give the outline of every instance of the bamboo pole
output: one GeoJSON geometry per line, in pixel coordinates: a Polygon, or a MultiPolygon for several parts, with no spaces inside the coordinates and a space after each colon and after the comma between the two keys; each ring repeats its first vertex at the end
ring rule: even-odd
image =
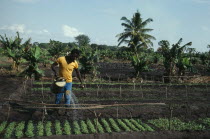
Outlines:
{"type": "Polygon", "coordinates": [[[140,103],[138,104],[119,104],[105,105],[99,105],[87,107],[78,107],[74,108],[68,107],[38,107],[28,106],[28,105],[24,108],[35,108],[40,109],[38,108],[43,109],[79,109],[77,110],[84,109],[97,109],[109,107],[113,107],[126,106],[138,106],[153,105],[160,105],[164,106],[167,104],[163,103],[140,103]]]}
{"type": "Polygon", "coordinates": [[[43,103],[33,102],[20,100],[8,99],[4,99],[2,100],[9,101],[13,101],[18,102],[27,103],[39,105],[48,105],[49,107],[49,105],[53,106],[54,105],[58,105],[62,106],[63,105],[63,106],[68,105],[99,105],[97,104],[81,104],[83,103],[79,104],[52,104],[43,103]]]}

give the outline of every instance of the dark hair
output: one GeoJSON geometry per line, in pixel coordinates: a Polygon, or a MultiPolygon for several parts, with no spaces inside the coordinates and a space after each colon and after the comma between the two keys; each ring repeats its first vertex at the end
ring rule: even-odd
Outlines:
{"type": "Polygon", "coordinates": [[[81,51],[77,49],[73,49],[71,52],[71,54],[75,54],[80,55],[81,51]]]}

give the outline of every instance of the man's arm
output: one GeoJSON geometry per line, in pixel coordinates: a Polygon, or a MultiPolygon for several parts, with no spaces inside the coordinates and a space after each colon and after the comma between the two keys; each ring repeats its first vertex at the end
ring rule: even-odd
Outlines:
{"type": "Polygon", "coordinates": [[[78,69],[75,69],[77,76],[79,79],[81,83],[81,87],[84,88],[83,81],[82,83],[81,75],[78,69]]]}
{"type": "Polygon", "coordinates": [[[51,66],[52,71],[54,72],[54,76],[57,77],[57,73],[55,67],[59,65],[58,64],[57,62],[54,62],[51,66]]]}

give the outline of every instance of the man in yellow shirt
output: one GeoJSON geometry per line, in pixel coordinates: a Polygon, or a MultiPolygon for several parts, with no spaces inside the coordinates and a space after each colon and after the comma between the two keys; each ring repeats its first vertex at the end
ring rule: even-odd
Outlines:
{"type": "Polygon", "coordinates": [[[84,88],[84,86],[82,82],[80,73],[78,69],[78,64],[76,60],[77,59],[79,58],[80,52],[79,50],[75,49],[73,49],[70,54],[66,56],[60,57],[52,64],[51,69],[53,70],[55,77],[57,77],[57,73],[55,69],[56,66],[59,66],[59,77],[63,77],[66,81],[66,84],[62,89],[60,93],[59,91],[56,95],[55,104],[60,104],[60,102],[64,94],[65,100],[65,104],[70,104],[71,94],[70,94],[72,90],[72,76],[73,70],[75,70],[78,77],[81,83],[81,87],[84,88]]]}

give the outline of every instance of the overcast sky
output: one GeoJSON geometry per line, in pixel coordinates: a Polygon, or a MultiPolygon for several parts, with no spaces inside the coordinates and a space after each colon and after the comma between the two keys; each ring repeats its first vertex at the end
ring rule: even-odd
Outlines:
{"type": "Polygon", "coordinates": [[[51,39],[63,42],[74,42],[74,37],[80,34],[84,34],[90,37],[92,43],[111,45],[118,45],[116,35],[122,32],[124,28],[121,25],[121,17],[125,16],[130,20],[134,14],[138,9],[141,14],[143,19],[151,18],[154,20],[147,27],[154,29],[150,34],[158,39],[154,42],[154,47],[155,51],[159,47],[158,42],[162,40],[168,40],[172,44],[176,43],[181,38],[183,38],[183,45],[191,41],[194,44],[190,47],[196,48],[197,51],[202,52],[207,51],[207,45],[210,44],[210,0],[0,0],[0,36],[5,34],[9,37],[14,37],[16,31],[20,31],[20,36],[26,40],[30,37],[32,38],[32,42],[47,42],[51,39]]]}

